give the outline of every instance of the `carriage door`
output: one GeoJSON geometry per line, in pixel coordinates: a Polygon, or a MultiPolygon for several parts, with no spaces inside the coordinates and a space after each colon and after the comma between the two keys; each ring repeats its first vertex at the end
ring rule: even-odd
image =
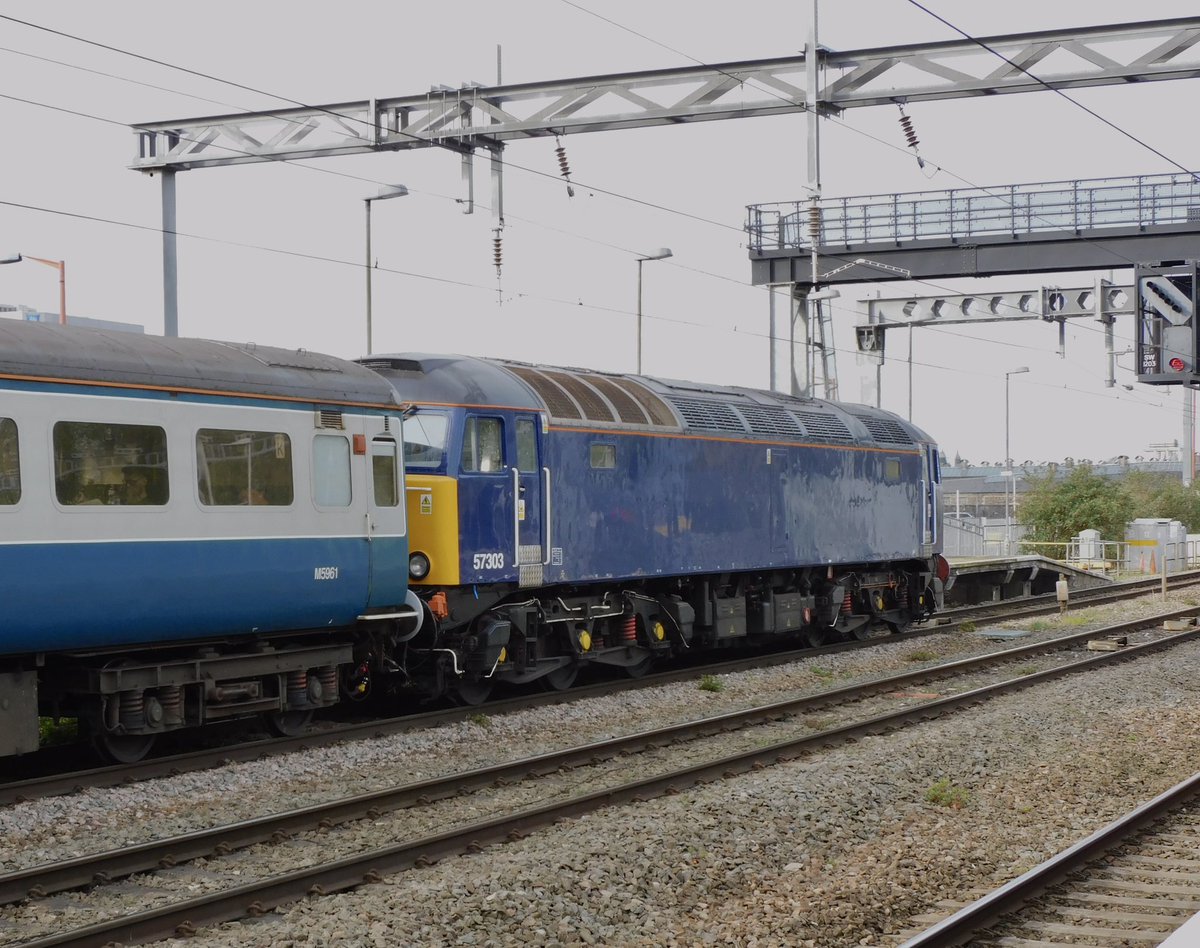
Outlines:
{"type": "Polygon", "coordinates": [[[398,442],[387,434],[372,438],[369,446],[368,491],[368,524],[370,587],[368,606],[392,606],[404,601],[408,572],[408,559],[404,497],[401,487],[402,475],[398,442]]]}
{"type": "Polygon", "coordinates": [[[542,585],[549,539],[544,533],[549,527],[548,494],[548,470],[540,465],[540,416],[518,415],[512,427],[513,449],[509,455],[516,460],[510,471],[514,496],[514,542],[519,585],[524,586],[542,585]]]}

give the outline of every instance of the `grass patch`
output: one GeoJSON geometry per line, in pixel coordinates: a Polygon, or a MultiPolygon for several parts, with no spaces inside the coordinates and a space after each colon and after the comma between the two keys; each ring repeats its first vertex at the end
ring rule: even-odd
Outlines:
{"type": "Polygon", "coordinates": [[[1016,669],[1016,674],[1023,677],[1037,673],[1041,670],[1037,665],[1026,665],[1016,669]]]}
{"type": "Polygon", "coordinates": [[[916,650],[905,656],[905,660],[911,662],[921,662],[936,660],[939,656],[934,652],[927,650],[916,650]]]}
{"type": "Polygon", "coordinates": [[[476,712],[469,716],[468,721],[471,723],[484,728],[489,728],[491,725],[490,717],[486,714],[481,712],[476,712]]]}
{"type": "Polygon", "coordinates": [[[942,778],[933,784],[925,793],[925,800],[931,804],[948,807],[954,809],[963,809],[969,804],[970,794],[963,788],[955,784],[948,778],[942,778]]]}
{"type": "Polygon", "coordinates": [[[814,666],[809,669],[814,675],[823,680],[827,681],[833,679],[835,675],[834,671],[815,666],[814,666]]]}
{"type": "Polygon", "coordinates": [[[65,718],[39,717],[39,741],[42,746],[51,746],[72,743],[78,739],[78,721],[74,718],[65,718]]]}
{"type": "Polygon", "coordinates": [[[965,620],[959,624],[959,632],[970,633],[975,632],[977,627],[974,621],[970,620],[965,620]]]}
{"type": "Polygon", "coordinates": [[[1078,615],[1076,616],[1066,616],[1061,621],[1063,626],[1072,627],[1080,627],[1087,624],[1089,620],[1086,616],[1078,615]]]}
{"type": "Polygon", "coordinates": [[[724,683],[715,676],[707,674],[700,679],[699,690],[710,692],[721,692],[724,688],[724,683]]]}
{"type": "Polygon", "coordinates": [[[1044,620],[1034,620],[1029,626],[1028,631],[1038,633],[1048,631],[1051,627],[1051,623],[1044,620]]]}

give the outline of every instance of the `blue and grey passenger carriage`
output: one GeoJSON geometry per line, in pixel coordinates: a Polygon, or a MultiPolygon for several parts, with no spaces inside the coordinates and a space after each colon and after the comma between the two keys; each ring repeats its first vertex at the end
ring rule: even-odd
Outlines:
{"type": "Polygon", "coordinates": [[[6,578],[0,628],[0,751],[13,754],[37,747],[37,713],[76,716],[113,757],[139,757],[163,731],[263,713],[281,730],[294,729],[316,709],[338,701],[342,672],[414,620],[406,582],[408,560],[399,435],[401,419],[391,386],[363,366],[312,353],[0,321],[0,570],[6,578]]]}

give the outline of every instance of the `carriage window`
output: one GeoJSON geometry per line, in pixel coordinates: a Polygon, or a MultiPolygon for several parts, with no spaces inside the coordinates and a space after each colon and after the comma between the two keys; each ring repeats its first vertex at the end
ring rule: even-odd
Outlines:
{"type": "Polygon", "coordinates": [[[901,478],[901,469],[900,460],[893,458],[887,458],[884,462],[884,478],[887,483],[898,483],[901,478]]]}
{"type": "Polygon", "coordinates": [[[20,500],[21,490],[17,428],[15,422],[9,418],[0,418],[0,506],[16,504],[20,500]]]}
{"type": "Polygon", "coordinates": [[[447,416],[434,413],[419,412],[408,416],[403,420],[404,460],[406,469],[415,468],[435,468],[441,465],[444,458],[448,421],[447,416]]]}
{"type": "Polygon", "coordinates": [[[379,507],[396,507],[399,503],[399,495],[397,479],[396,446],[394,440],[376,439],[372,444],[372,474],[375,504],[379,507]]]}
{"type": "Polygon", "coordinates": [[[212,429],[200,429],[196,437],[199,494],[202,504],[210,506],[262,505],[271,506],[289,506],[293,500],[292,456],[289,435],[277,432],[212,429]]]}
{"type": "Polygon", "coordinates": [[[462,453],[462,471],[467,472],[500,472],[503,466],[502,427],[500,419],[471,417],[466,419],[464,431],[462,453]]]}
{"type": "Polygon", "coordinates": [[[591,444],[590,449],[590,466],[594,469],[612,469],[616,467],[616,447],[612,444],[591,444]]]}
{"type": "Polygon", "coordinates": [[[537,450],[536,431],[533,421],[529,419],[517,419],[516,424],[517,462],[518,471],[528,473],[537,471],[537,450]]]}
{"type": "Polygon", "coordinates": [[[313,500],[318,506],[331,507],[345,507],[350,505],[352,498],[350,444],[344,436],[316,435],[313,444],[313,500]]]}
{"type": "Polygon", "coordinates": [[[55,487],[58,501],[64,505],[113,505],[162,506],[168,501],[167,454],[165,431],[161,427],[78,422],[58,422],[53,429],[55,487]]]}

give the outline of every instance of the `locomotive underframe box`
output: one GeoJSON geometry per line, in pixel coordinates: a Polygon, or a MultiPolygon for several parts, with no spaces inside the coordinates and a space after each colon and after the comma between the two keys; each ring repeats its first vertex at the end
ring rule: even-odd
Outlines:
{"type": "Polygon", "coordinates": [[[799,593],[789,593],[769,596],[755,603],[748,617],[748,629],[754,633],[767,633],[788,631],[799,629],[803,623],[803,612],[805,607],[814,607],[815,598],[799,593]]]}
{"type": "Polygon", "coordinates": [[[26,671],[11,673],[0,673],[0,754],[8,755],[37,752],[39,745],[39,739],[36,672],[26,671]]]}
{"type": "Polygon", "coordinates": [[[747,617],[746,602],[744,597],[739,596],[731,599],[716,599],[713,604],[715,639],[720,640],[738,637],[744,637],[747,633],[747,617]]]}

